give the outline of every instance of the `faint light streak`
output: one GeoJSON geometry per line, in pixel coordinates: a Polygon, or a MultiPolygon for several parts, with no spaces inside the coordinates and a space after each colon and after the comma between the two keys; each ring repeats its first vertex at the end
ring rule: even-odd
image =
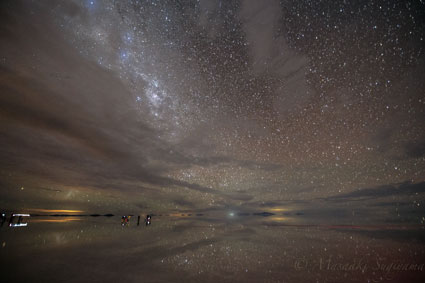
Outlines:
{"type": "Polygon", "coordinates": [[[30,209],[28,210],[37,212],[54,213],[81,213],[85,211],[77,210],[60,210],[44,209],[30,209]]]}
{"type": "Polygon", "coordinates": [[[71,218],[57,219],[35,219],[30,221],[33,223],[63,223],[75,221],[79,221],[83,219],[79,218],[69,217],[71,218]]]}
{"type": "Polygon", "coordinates": [[[291,210],[288,208],[276,207],[278,208],[271,208],[268,210],[275,212],[283,212],[291,210]]]}
{"type": "Polygon", "coordinates": [[[25,223],[12,223],[8,225],[10,226],[8,227],[25,227],[29,224],[25,223]]]}

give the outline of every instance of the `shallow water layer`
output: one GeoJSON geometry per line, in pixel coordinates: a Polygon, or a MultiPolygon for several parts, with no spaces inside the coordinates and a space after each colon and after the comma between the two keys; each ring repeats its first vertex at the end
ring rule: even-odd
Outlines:
{"type": "Polygon", "coordinates": [[[190,215],[153,216],[152,224],[148,226],[141,220],[137,226],[137,216],[131,218],[127,224],[121,224],[121,216],[105,217],[31,217],[24,220],[27,226],[10,227],[6,224],[1,227],[0,234],[2,248],[0,255],[3,282],[343,282],[423,282],[425,275],[425,233],[422,227],[410,226],[335,225],[309,224],[276,216],[264,217],[242,215],[231,218],[225,218],[190,215]]]}

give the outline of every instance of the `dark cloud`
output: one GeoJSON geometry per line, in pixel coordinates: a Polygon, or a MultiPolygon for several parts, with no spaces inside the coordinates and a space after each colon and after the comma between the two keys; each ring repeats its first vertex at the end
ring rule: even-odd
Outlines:
{"type": "Polygon", "coordinates": [[[414,195],[425,193],[425,182],[415,183],[408,181],[406,182],[398,184],[385,185],[372,188],[359,189],[359,190],[330,197],[326,198],[326,200],[342,201],[353,200],[376,199],[387,197],[400,196],[416,196],[414,195]]]}
{"type": "MultiPolygon", "coordinates": [[[[375,19],[370,12],[380,8],[372,3],[337,3],[335,12],[330,2],[318,3],[269,0],[265,1],[244,1],[128,2],[35,2],[5,1],[1,3],[0,114],[0,156],[1,174],[8,191],[2,193],[11,203],[25,195],[12,190],[25,186],[35,190],[25,200],[33,199],[38,191],[41,198],[54,193],[59,197],[69,195],[72,190],[97,192],[129,196],[136,207],[154,201],[155,205],[186,206],[220,205],[224,207],[268,203],[298,205],[313,199],[335,200],[396,195],[400,185],[360,190],[369,183],[396,184],[409,179],[421,182],[423,165],[422,119],[423,115],[423,51],[420,46],[423,24],[412,25],[409,15],[419,19],[422,12],[397,4],[399,15],[391,5],[383,5],[389,18],[400,19],[398,26],[381,15],[375,19]],[[332,197],[339,190],[347,193],[332,197]]],[[[406,185],[405,191],[415,191],[406,185]]]]}
{"type": "MultiPolygon", "coordinates": [[[[163,187],[178,186],[204,193],[218,194],[216,190],[200,185],[160,176],[175,168],[189,168],[195,165],[206,167],[219,165],[224,166],[239,166],[254,170],[278,170],[280,165],[270,164],[247,160],[239,160],[224,156],[192,156],[206,148],[201,146],[197,152],[183,152],[202,145],[194,135],[175,146],[157,137],[162,133],[143,122],[144,114],[139,112],[132,95],[115,73],[100,67],[92,61],[85,59],[63,39],[58,30],[52,27],[51,16],[40,7],[35,7],[31,11],[21,6],[21,12],[30,14],[24,21],[16,22],[13,14],[8,15],[0,31],[3,38],[9,38],[2,47],[3,53],[11,55],[1,64],[0,83],[2,95],[0,99],[2,156],[2,168],[8,171],[25,171],[33,175],[43,177],[47,180],[78,185],[88,185],[100,188],[110,185],[111,179],[120,180],[132,180],[163,187]],[[36,17],[39,19],[35,25],[28,24],[36,17]],[[33,72],[31,66],[38,66],[33,72]],[[31,15],[35,10],[38,15],[31,15]],[[23,34],[31,34],[30,38],[23,34]]],[[[81,12],[78,7],[72,4],[67,4],[60,9],[75,18],[81,12]]],[[[115,188],[122,190],[132,190],[130,185],[121,185],[115,188]]],[[[146,191],[145,187],[140,185],[139,190],[146,191]]]]}
{"type": "Polygon", "coordinates": [[[179,186],[202,192],[216,193],[215,190],[198,185],[163,177],[157,174],[167,169],[168,165],[159,168],[148,165],[152,159],[167,163],[185,164],[189,166],[197,162],[177,152],[171,153],[172,146],[157,138],[159,132],[142,122],[129,92],[113,72],[97,67],[93,62],[84,59],[61,39],[57,30],[48,28],[49,17],[34,26],[28,25],[26,21],[16,23],[12,21],[7,22],[0,31],[3,37],[14,38],[15,43],[11,45],[9,40],[2,48],[5,53],[13,53],[12,49],[20,49],[22,57],[9,57],[8,60],[16,60],[14,65],[3,61],[0,75],[2,95],[0,99],[2,156],[2,169],[10,171],[30,172],[61,182],[67,180],[74,184],[90,184],[100,188],[109,183],[108,179],[133,179],[153,185],[168,186],[179,186]],[[33,65],[43,58],[48,58],[36,73],[28,73],[33,65]],[[30,39],[15,33],[11,26],[31,34],[30,39]],[[48,168],[48,172],[41,165],[41,161],[48,168]],[[33,40],[30,45],[26,40],[33,40]]]}
{"type": "Polygon", "coordinates": [[[415,158],[419,158],[424,156],[425,154],[425,140],[423,140],[421,141],[408,143],[405,147],[406,154],[408,157],[415,158]]]}
{"type": "Polygon", "coordinates": [[[194,208],[198,207],[192,202],[183,198],[177,198],[173,200],[173,204],[174,203],[179,206],[181,206],[187,208],[194,208]]]}
{"type": "Polygon", "coordinates": [[[243,193],[238,193],[236,194],[228,194],[227,196],[232,199],[234,200],[249,201],[253,199],[254,197],[252,195],[248,195],[243,193]]]}
{"type": "Polygon", "coordinates": [[[270,77],[277,78],[275,89],[275,98],[272,103],[275,111],[284,117],[289,113],[292,113],[307,104],[314,91],[308,87],[305,74],[308,63],[308,58],[298,54],[288,46],[284,36],[279,36],[279,25],[282,13],[279,1],[275,0],[263,1],[255,1],[247,0],[242,2],[241,10],[239,15],[248,44],[252,62],[252,67],[254,74],[261,75],[265,73],[270,77]]]}

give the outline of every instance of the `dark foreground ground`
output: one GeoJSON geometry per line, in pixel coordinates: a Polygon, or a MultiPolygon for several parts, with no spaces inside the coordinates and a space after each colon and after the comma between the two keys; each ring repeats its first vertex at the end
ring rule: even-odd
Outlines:
{"type": "Polygon", "coordinates": [[[33,217],[25,219],[29,226],[13,228],[3,224],[0,231],[0,254],[1,282],[425,282],[425,232],[422,226],[384,225],[330,225],[304,222],[282,216],[260,217],[236,216],[232,217],[180,216],[153,217],[152,225],[145,226],[142,218],[141,225],[137,227],[137,217],[133,217],[127,226],[121,226],[121,216],[104,217],[33,217]]]}

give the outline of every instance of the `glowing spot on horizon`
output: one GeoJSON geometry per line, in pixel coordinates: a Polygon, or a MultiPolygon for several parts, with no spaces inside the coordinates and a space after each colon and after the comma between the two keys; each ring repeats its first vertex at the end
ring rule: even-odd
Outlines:
{"type": "Polygon", "coordinates": [[[287,208],[278,207],[276,208],[271,208],[270,211],[277,212],[281,212],[288,211],[291,209],[287,208]]]}
{"type": "Polygon", "coordinates": [[[85,211],[77,210],[59,210],[43,209],[30,209],[28,210],[40,212],[53,213],[81,213],[85,211]]]}

